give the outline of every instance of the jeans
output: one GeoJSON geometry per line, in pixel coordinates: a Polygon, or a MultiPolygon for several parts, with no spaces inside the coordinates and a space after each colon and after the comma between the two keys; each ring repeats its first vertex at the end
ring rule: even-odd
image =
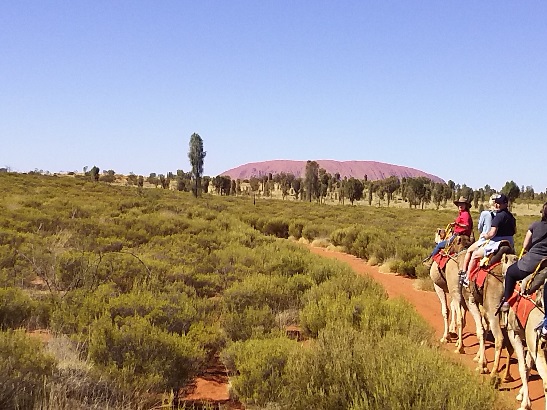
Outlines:
{"type": "Polygon", "coordinates": [[[431,254],[430,257],[432,257],[439,253],[441,249],[445,248],[447,244],[450,244],[456,236],[457,235],[452,235],[449,239],[445,240],[442,241],[437,244],[431,254]]]}

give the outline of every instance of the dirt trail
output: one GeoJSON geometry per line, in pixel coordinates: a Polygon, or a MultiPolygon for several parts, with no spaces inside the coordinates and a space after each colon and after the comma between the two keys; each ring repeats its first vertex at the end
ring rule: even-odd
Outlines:
{"type": "MultiPolygon", "coordinates": [[[[439,300],[434,292],[418,290],[414,288],[414,280],[391,274],[384,274],[379,272],[378,268],[366,264],[363,260],[348,254],[327,250],[323,248],[309,247],[310,251],[315,254],[347,263],[356,273],[368,275],[383,285],[390,297],[402,297],[415,306],[418,313],[422,315],[434,328],[437,338],[441,337],[444,329],[439,300]]],[[[477,366],[472,360],[478,349],[478,341],[475,335],[474,322],[468,314],[464,331],[464,338],[465,354],[459,355],[452,353],[453,357],[473,369],[477,366]]],[[[532,371],[530,377],[530,395],[532,402],[532,409],[538,409],[545,408],[545,400],[541,380],[535,371],[532,371]]],[[[521,386],[516,359],[512,359],[511,374],[516,380],[502,385],[501,390],[506,392],[508,402],[518,404],[514,400],[521,386]]],[[[487,357],[490,368],[493,360],[493,343],[487,341],[487,357]]],[[[451,353],[454,349],[454,344],[446,344],[445,346],[451,353]]],[[[504,363],[506,357],[505,352],[501,362],[504,363]]]]}

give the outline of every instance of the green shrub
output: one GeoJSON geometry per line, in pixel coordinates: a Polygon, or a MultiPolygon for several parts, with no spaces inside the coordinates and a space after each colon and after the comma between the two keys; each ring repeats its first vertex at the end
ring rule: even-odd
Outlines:
{"type": "Polygon", "coordinates": [[[311,241],[315,239],[320,237],[321,233],[321,231],[319,227],[314,225],[306,225],[302,230],[302,237],[303,237],[309,241],[311,241]]]}
{"type": "Polygon", "coordinates": [[[294,300],[294,295],[289,293],[286,279],[277,275],[257,275],[247,277],[243,281],[232,284],[224,293],[223,300],[228,311],[242,311],[248,307],[256,307],[267,306],[276,311],[284,310],[292,307],[299,302],[294,300]]]}
{"type": "Polygon", "coordinates": [[[289,235],[295,238],[296,239],[300,239],[302,236],[302,232],[305,225],[305,222],[301,221],[297,220],[299,221],[294,221],[289,224],[289,235]]]}
{"type": "Polygon", "coordinates": [[[330,236],[331,242],[336,246],[343,246],[347,250],[351,249],[358,236],[360,232],[360,228],[356,225],[352,225],[352,226],[344,228],[337,229],[332,232],[330,236]]]}
{"type": "Polygon", "coordinates": [[[284,387],[283,373],[290,354],[299,348],[298,342],[282,337],[257,339],[234,343],[222,353],[222,359],[233,372],[237,371],[237,376],[232,378],[232,387],[238,398],[249,404],[263,406],[270,402],[277,402],[284,387]]]}
{"type": "Polygon", "coordinates": [[[26,325],[31,316],[35,304],[31,298],[23,291],[17,288],[0,288],[0,329],[4,330],[9,329],[15,329],[26,325]]]}
{"type": "Polygon", "coordinates": [[[32,409],[44,394],[44,388],[54,368],[54,360],[43,352],[41,342],[29,338],[21,331],[9,331],[5,332],[0,331],[0,387],[0,408],[8,410],[15,409],[32,409]]]}
{"type": "Polygon", "coordinates": [[[371,257],[371,253],[369,249],[369,245],[373,236],[373,234],[367,231],[361,229],[358,233],[353,243],[349,248],[350,253],[360,258],[367,260],[371,257]]]}
{"type": "Polygon", "coordinates": [[[355,330],[350,326],[332,324],[320,333],[318,340],[312,348],[299,350],[288,357],[283,376],[285,387],[276,401],[295,410],[314,409],[325,410],[337,408],[342,409],[444,409],[449,410],[494,408],[495,392],[493,388],[462,367],[452,365],[449,360],[428,347],[411,342],[404,335],[391,335],[374,342],[369,339],[369,334],[355,330]],[[454,385],[454,380],[461,381],[454,385]]]}
{"type": "Polygon", "coordinates": [[[265,235],[270,235],[275,236],[279,238],[288,238],[289,232],[289,224],[281,219],[272,219],[267,221],[263,224],[262,231],[265,235]]]}
{"type": "Polygon", "coordinates": [[[89,358],[98,365],[111,371],[116,381],[130,390],[160,390],[181,387],[201,368],[205,353],[202,348],[193,344],[188,337],[169,333],[153,325],[146,319],[138,316],[121,318],[114,323],[106,315],[92,324],[89,346],[89,358]]]}
{"type": "Polygon", "coordinates": [[[275,315],[267,305],[259,308],[252,307],[248,307],[241,311],[233,311],[224,313],[221,320],[222,326],[228,338],[234,341],[245,340],[249,339],[253,334],[258,335],[268,333],[275,328],[275,315]]]}

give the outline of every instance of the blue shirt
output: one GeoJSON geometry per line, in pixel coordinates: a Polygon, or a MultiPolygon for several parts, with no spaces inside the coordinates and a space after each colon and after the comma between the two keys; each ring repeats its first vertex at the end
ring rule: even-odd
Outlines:
{"type": "Polygon", "coordinates": [[[479,233],[486,233],[490,230],[492,222],[492,218],[493,219],[495,215],[495,211],[485,210],[483,211],[482,211],[479,217],[478,227],[479,233]]]}

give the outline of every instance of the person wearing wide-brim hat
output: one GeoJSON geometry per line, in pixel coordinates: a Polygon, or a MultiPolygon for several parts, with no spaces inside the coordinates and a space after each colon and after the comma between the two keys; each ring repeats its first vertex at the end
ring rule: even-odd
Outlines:
{"type": "Polygon", "coordinates": [[[454,201],[454,203],[457,207],[458,206],[461,204],[466,205],[468,209],[471,207],[471,202],[466,197],[460,196],[460,198],[459,199],[454,201]]]}
{"type": "Polygon", "coordinates": [[[462,196],[458,199],[453,202],[459,208],[459,213],[456,219],[450,225],[453,229],[453,235],[448,239],[443,240],[437,244],[432,252],[423,262],[426,262],[434,256],[457,236],[460,235],[472,236],[473,224],[469,210],[471,206],[469,199],[462,196]]]}

